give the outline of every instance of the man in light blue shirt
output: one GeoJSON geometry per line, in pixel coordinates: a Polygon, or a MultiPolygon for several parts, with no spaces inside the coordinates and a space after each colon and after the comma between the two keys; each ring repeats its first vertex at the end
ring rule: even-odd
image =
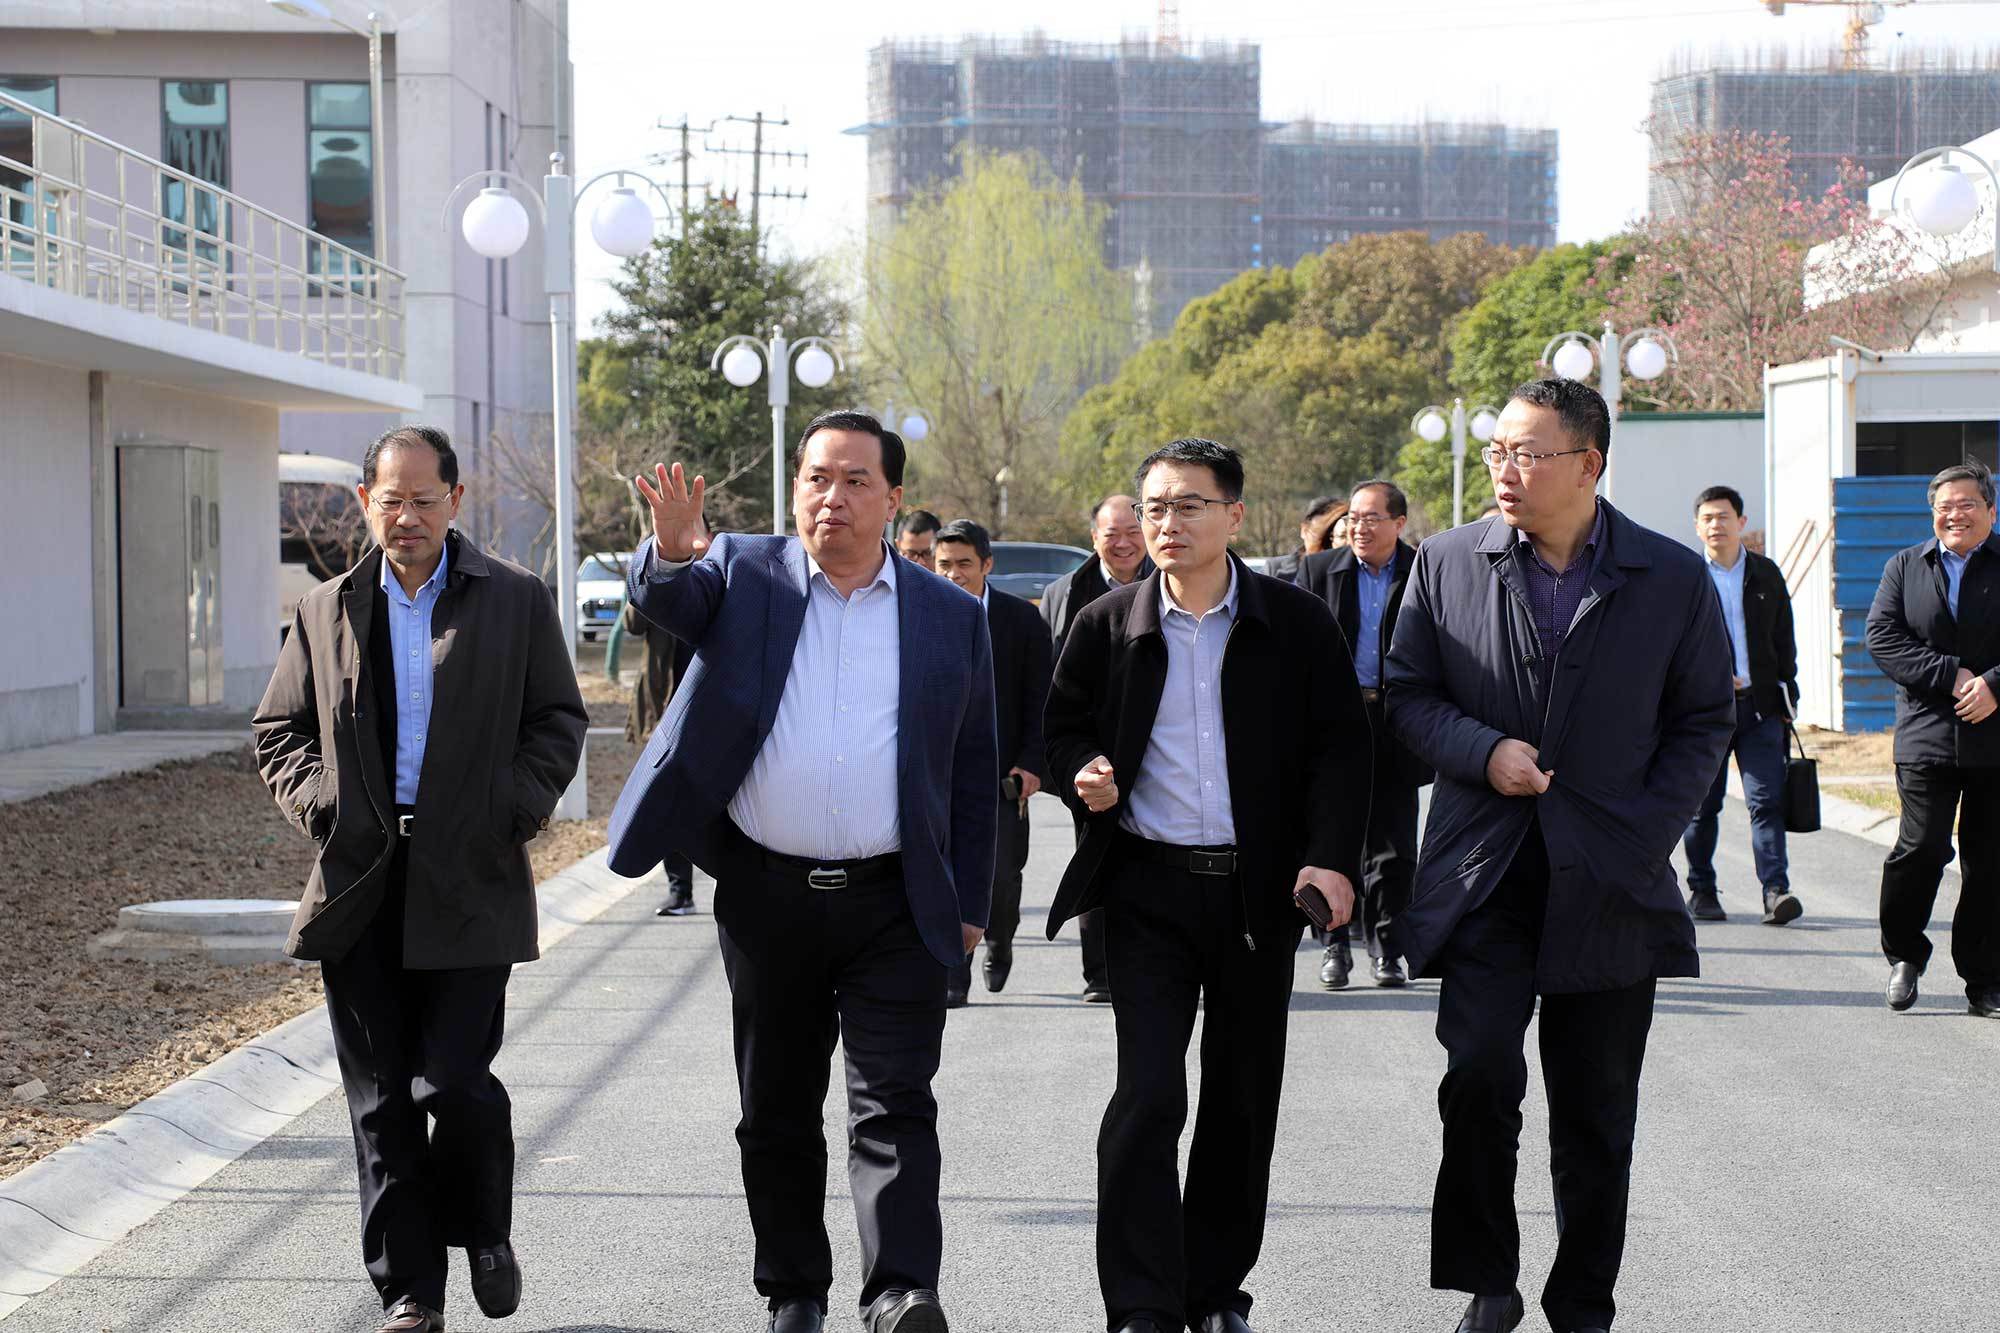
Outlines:
{"type": "Polygon", "coordinates": [[[449,566],[449,550],[440,545],[436,568],[413,595],[405,590],[392,562],[382,561],[381,587],[386,596],[397,715],[394,767],[394,800],[398,806],[415,806],[430,721],[433,683],[432,640],[432,613],[446,582],[449,566]]]}

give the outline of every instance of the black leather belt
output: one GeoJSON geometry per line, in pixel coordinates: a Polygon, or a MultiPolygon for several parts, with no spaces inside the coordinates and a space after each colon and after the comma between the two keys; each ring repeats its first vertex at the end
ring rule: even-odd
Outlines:
{"type": "Polygon", "coordinates": [[[902,873],[901,852],[893,852],[867,858],[844,860],[824,860],[780,853],[758,846],[757,850],[765,870],[783,879],[802,880],[810,887],[823,891],[835,891],[898,879],[902,873]]]}
{"type": "Polygon", "coordinates": [[[403,838],[408,838],[412,836],[414,820],[414,805],[396,805],[394,809],[394,827],[397,835],[403,838]]]}
{"type": "Polygon", "coordinates": [[[1234,874],[1239,861],[1235,847],[1188,847],[1163,843],[1124,832],[1123,842],[1129,851],[1142,860],[1199,875],[1226,876],[1234,874]]]}
{"type": "Polygon", "coordinates": [[[1749,687],[1735,689],[1735,697],[1738,699],[1747,699],[1751,697],[1753,693],[1753,689],[1749,687]]]}

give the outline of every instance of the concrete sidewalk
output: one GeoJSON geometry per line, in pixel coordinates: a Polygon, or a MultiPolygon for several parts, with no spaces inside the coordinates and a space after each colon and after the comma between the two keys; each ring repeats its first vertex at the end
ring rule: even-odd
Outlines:
{"type": "MultiPolygon", "coordinates": [[[[1733,802],[1724,815],[1723,900],[1738,919],[1702,929],[1705,977],[1663,985],[1648,1063],[1619,1327],[1639,1330],[1696,1327],[1781,1333],[1992,1326],[1989,1208],[2000,1177],[1982,1109],[2000,1103],[2000,1024],[1967,1018],[1949,972],[1946,932],[1917,1010],[1898,1016],[1883,1008],[1872,908],[1881,849],[1836,832],[1793,840],[1794,880],[1809,915],[1783,931],[1756,925],[1744,812],[1733,802]]],[[[584,926],[540,963],[516,970],[501,1072],[513,1093],[520,1150],[516,1236],[527,1276],[523,1310],[504,1327],[540,1333],[759,1333],[765,1318],[750,1283],[750,1236],[736,1159],[728,1007],[704,880],[696,918],[658,919],[638,893],[584,926]]],[[[945,1156],[945,1299],[955,1333],[1086,1332],[1104,1327],[1094,1270],[1095,1134],[1114,1075],[1111,1011],[1081,1004],[1074,936],[1047,945],[1039,929],[1071,840],[1067,815],[1038,797],[1026,916],[1013,983],[951,1015],[939,1088],[945,1156]]],[[[1314,981],[1317,953],[1299,951],[1287,1082],[1263,1257],[1250,1281],[1259,1333],[1355,1328],[1378,1333],[1445,1333],[1464,1300],[1428,1289],[1428,1220],[1438,1144],[1433,985],[1327,994],[1314,981]]],[[[7,1321],[3,1333],[257,1329],[342,1333],[371,1329],[377,1308],[359,1261],[352,1149],[343,1102],[334,1094],[7,1321]]],[[[1540,1079],[1526,1109],[1519,1190],[1530,1314],[1554,1248],[1540,1079]]],[[[840,1151],[844,1110],[836,1091],[826,1107],[834,1148],[827,1218],[836,1256],[832,1329],[853,1329],[858,1264],[840,1151]]],[[[460,1265],[448,1301],[454,1333],[489,1326],[473,1305],[460,1265]]],[[[1957,886],[1949,877],[1937,914],[1948,920],[1957,886]]]]}
{"type": "Polygon", "coordinates": [[[23,801],[111,777],[144,770],[166,762],[203,757],[247,745],[251,734],[247,731],[129,731],[96,735],[58,744],[0,753],[0,804],[23,801]]]}

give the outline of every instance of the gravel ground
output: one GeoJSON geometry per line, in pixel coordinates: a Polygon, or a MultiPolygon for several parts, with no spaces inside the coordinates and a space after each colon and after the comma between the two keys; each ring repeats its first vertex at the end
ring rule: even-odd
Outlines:
{"type": "MultiPolygon", "coordinates": [[[[97,961],[84,952],[88,940],[114,925],[118,909],[132,903],[188,896],[296,900],[311,865],[311,845],[285,823],[262,785],[246,745],[242,750],[168,765],[7,806],[0,820],[0,1018],[0,1179],[6,1178],[256,1036],[321,1003],[318,967],[282,963],[230,968],[193,960],[159,963],[97,961]],[[10,1092],[39,1080],[47,1092],[21,1103],[10,1092]]],[[[591,737],[588,755],[591,819],[554,826],[529,846],[538,882],[603,845],[606,818],[636,754],[621,737],[591,737]]],[[[623,724],[624,690],[588,668],[580,676],[595,726],[623,724]]]]}

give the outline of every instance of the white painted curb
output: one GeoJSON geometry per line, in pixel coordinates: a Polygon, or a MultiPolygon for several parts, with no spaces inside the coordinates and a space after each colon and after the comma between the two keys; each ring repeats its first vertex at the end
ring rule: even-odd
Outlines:
{"type": "MultiPolygon", "coordinates": [[[[0,1321],[38,1293],[76,1271],[340,1086],[330,1027],[323,1006],[300,1015],[135,1106],[119,1117],[0,1184],[0,1321]]],[[[602,847],[538,885],[541,948],[545,951],[640,887],[663,878],[624,879],[607,869],[602,847]]]]}

